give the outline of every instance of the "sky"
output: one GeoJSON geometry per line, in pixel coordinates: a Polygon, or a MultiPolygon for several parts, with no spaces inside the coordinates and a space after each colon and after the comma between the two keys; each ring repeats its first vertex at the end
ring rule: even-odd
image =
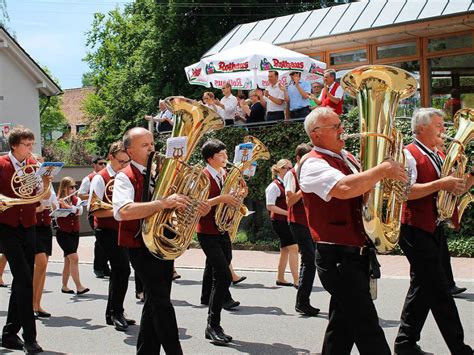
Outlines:
{"type": "Polygon", "coordinates": [[[93,14],[97,12],[106,13],[116,7],[121,7],[131,1],[125,0],[6,0],[7,10],[10,20],[7,24],[9,30],[15,35],[18,42],[23,48],[39,65],[47,67],[62,89],[82,87],[82,74],[88,71],[88,64],[82,61],[87,52],[85,33],[90,30],[93,19],[93,14]]]}

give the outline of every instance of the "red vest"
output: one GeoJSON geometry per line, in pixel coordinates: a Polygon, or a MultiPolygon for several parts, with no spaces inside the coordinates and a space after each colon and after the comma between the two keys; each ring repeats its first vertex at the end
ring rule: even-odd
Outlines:
{"type": "MultiPolygon", "coordinates": [[[[119,246],[130,248],[144,248],[145,246],[141,234],[141,222],[140,218],[135,220],[123,221],[119,221],[119,227],[118,242],[119,246]]],[[[141,202],[144,185],[144,177],[138,169],[133,164],[129,164],[127,167],[121,170],[130,180],[135,192],[134,198],[134,202],[141,202]]]]}
{"type": "MultiPolygon", "coordinates": [[[[437,210],[436,203],[438,192],[434,193],[419,199],[413,200],[409,200],[404,206],[404,210],[402,216],[402,223],[405,224],[417,227],[430,233],[434,232],[436,228],[436,223],[438,215],[437,210]]],[[[410,143],[406,148],[413,156],[416,161],[417,174],[417,178],[416,182],[421,184],[430,182],[439,179],[436,171],[428,156],[423,154],[414,143],[410,143]]],[[[438,151],[439,156],[444,160],[444,155],[442,152],[438,151]]]]}
{"type": "MultiPolygon", "coordinates": [[[[211,210],[208,214],[200,218],[197,227],[196,232],[199,233],[211,235],[223,235],[218,229],[215,220],[215,216],[217,205],[214,205],[211,210]]],[[[210,189],[208,199],[211,199],[220,195],[221,191],[217,183],[210,173],[206,167],[203,171],[209,179],[210,183],[210,189]]]]}
{"type": "MultiPolygon", "coordinates": [[[[57,222],[59,229],[60,230],[64,232],[71,233],[79,233],[80,229],[79,216],[78,216],[74,214],[70,214],[69,216],[65,217],[61,217],[57,218],[57,222]]],[[[76,206],[78,199],[75,195],[71,197],[72,205],[76,206]]]]}
{"type": "MultiPolygon", "coordinates": [[[[288,208],[288,222],[296,223],[302,225],[307,226],[307,220],[302,197],[298,202],[288,208]]],[[[290,170],[293,175],[295,182],[296,186],[295,193],[296,193],[301,190],[300,189],[299,182],[298,182],[296,170],[293,168],[290,170]]]]}
{"type": "MultiPolygon", "coordinates": [[[[333,109],[337,114],[342,114],[343,108],[343,101],[342,97],[341,99],[337,104],[331,101],[329,97],[328,97],[326,93],[326,89],[323,89],[321,99],[322,103],[321,104],[322,107],[329,107],[333,109]]],[[[331,90],[330,89],[330,93],[333,97],[335,95],[336,91],[340,85],[336,82],[334,82],[334,84],[331,90]]]]}
{"type": "MultiPolygon", "coordinates": [[[[317,242],[322,242],[353,246],[363,246],[367,243],[362,222],[361,208],[362,200],[361,196],[351,199],[338,199],[333,196],[329,202],[322,200],[319,196],[314,193],[303,193],[303,198],[308,224],[313,239],[317,242]]],[[[343,160],[313,150],[309,153],[309,157],[323,159],[332,167],[340,171],[346,175],[352,174],[352,172],[343,160]]]]}
{"type": "Polygon", "coordinates": [[[51,224],[51,218],[50,216],[51,210],[48,208],[43,211],[36,214],[36,226],[50,226],[51,224]]]}
{"type": "MultiPolygon", "coordinates": [[[[103,228],[118,231],[119,227],[119,222],[115,220],[114,216],[110,217],[106,217],[100,218],[94,216],[94,227],[97,228],[103,228]]],[[[114,179],[109,175],[109,174],[106,168],[101,170],[98,174],[103,180],[106,187],[108,183],[109,183],[109,181],[114,179]]],[[[105,194],[106,194],[109,200],[112,201],[112,191],[105,191],[104,198],[105,201],[105,194]]]]}
{"type": "MultiPolygon", "coordinates": [[[[281,208],[282,209],[287,210],[287,206],[285,193],[285,189],[283,184],[280,180],[276,179],[272,182],[275,183],[280,190],[280,194],[275,203],[276,206],[281,208]]],[[[270,211],[270,216],[271,220],[274,220],[287,221],[287,216],[286,216],[270,211]]]]}
{"type": "MultiPolygon", "coordinates": [[[[0,214],[0,224],[4,224],[13,227],[17,227],[21,224],[25,227],[29,227],[36,224],[36,208],[40,203],[33,203],[31,204],[13,206],[0,214]]],[[[11,187],[11,179],[15,172],[13,165],[8,155],[0,156],[0,194],[7,196],[7,197],[18,198],[15,194],[11,187]]],[[[36,162],[27,158],[26,164],[33,164],[36,162]]]]}
{"type": "MultiPolygon", "coordinates": [[[[91,183],[92,181],[92,180],[97,173],[95,171],[87,175],[88,178],[91,183]]],[[[102,170],[104,170],[103,168],[102,170]]]]}

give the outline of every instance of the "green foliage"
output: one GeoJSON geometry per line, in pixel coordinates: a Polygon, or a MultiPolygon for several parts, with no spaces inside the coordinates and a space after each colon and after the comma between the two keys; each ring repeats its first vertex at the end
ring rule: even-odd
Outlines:
{"type": "Polygon", "coordinates": [[[95,146],[83,139],[78,138],[78,139],[67,141],[61,139],[47,144],[43,147],[43,155],[46,161],[61,161],[70,166],[78,165],[80,166],[91,165],[93,157],[91,153],[90,153],[95,146]]]}

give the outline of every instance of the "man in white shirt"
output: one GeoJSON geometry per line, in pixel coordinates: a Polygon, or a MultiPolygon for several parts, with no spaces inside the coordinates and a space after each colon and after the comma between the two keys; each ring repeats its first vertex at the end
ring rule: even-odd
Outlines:
{"type": "Polygon", "coordinates": [[[148,121],[153,120],[156,124],[156,129],[158,133],[172,131],[174,122],[173,120],[173,116],[172,112],[168,110],[165,104],[165,100],[160,100],[159,103],[160,112],[156,116],[146,115],[143,117],[148,121]]]}
{"type": "Polygon", "coordinates": [[[238,101],[236,97],[232,95],[232,87],[230,83],[226,83],[222,88],[222,92],[224,96],[220,101],[216,99],[214,100],[214,104],[219,108],[218,112],[225,121],[226,119],[226,123],[234,122],[236,110],[238,105],[238,101]]]}
{"type": "Polygon", "coordinates": [[[320,94],[319,98],[315,102],[322,107],[329,107],[333,109],[336,114],[342,114],[343,102],[343,90],[339,83],[336,82],[336,72],[331,69],[327,69],[324,74],[324,87],[320,94]]]}
{"type": "Polygon", "coordinates": [[[284,92],[281,87],[278,81],[279,79],[279,75],[277,71],[268,71],[268,80],[271,85],[267,86],[264,92],[264,99],[260,101],[267,111],[266,121],[284,120],[285,118],[284,109],[285,111],[285,97],[284,92]]]}

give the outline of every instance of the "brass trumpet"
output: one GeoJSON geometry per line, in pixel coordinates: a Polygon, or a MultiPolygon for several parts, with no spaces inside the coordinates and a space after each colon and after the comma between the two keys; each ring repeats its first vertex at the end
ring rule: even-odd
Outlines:
{"type": "Polygon", "coordinates": [[[93,191],[91,198],[91,200],[89,210],[89,214],[91,214],[99,210],[112,210],[113,208],[111,196],[112,196],[114,183],[114,179],[111,179],[106,185],[103,199],[98,198],[97,194],[93,191]]]}
{"type": "Polygon", "coordinates": [[[51,183],[46,179],[47,173],[41,178],[36,175],[36,171],[39,169],[39,165],[35,164],[29,164],[16,171],[11,179],[11,189],[17,197],[11,197],[0,194],[0,214],[13,206],[31,204],[36,203],[44,199],[45,196],[49,194],[51,187],[51,183]],[[44,190],[37,195],[37,191],[43,186],[44,190]]]}

